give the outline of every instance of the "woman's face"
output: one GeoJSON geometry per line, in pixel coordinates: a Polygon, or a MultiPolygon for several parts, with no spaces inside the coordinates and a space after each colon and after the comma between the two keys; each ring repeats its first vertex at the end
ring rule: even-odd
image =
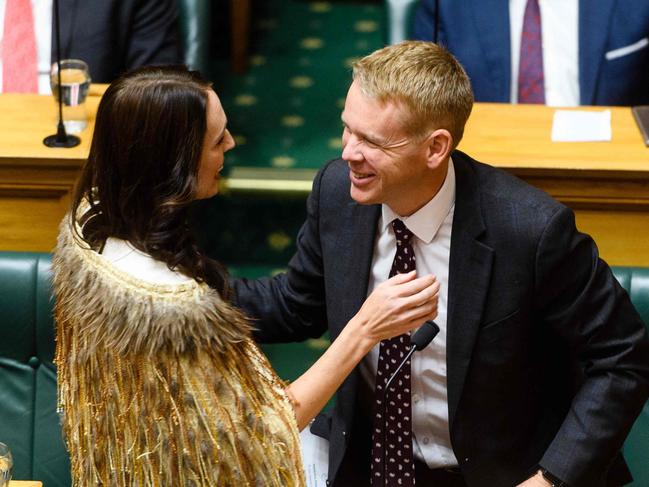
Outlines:
{"type": "Polygon", "coordinates": [[[227,127],[227,119],[217,95],[211,88],[208,92],[208,100],[206,112],[206,128],[198,171],[198,186],[196,198],[201,199],[210,198],[218,193],[220,176],[224,163],[224,154],[236,145],[227,127]]]}

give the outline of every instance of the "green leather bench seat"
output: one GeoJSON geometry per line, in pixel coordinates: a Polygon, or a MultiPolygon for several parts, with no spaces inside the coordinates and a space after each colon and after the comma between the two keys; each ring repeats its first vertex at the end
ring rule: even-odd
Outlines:
{"type": "MultiPolygon", "coordinates": [[[[14,455],[14,478],[42,480],[45,487],[70,487],[69,463],[62,439],[59,420],[56,410],[56,373],[52,362],[55,347],[50,286],[50,254],[0,252],[0,441],[8,443],[14,455]]],[[[633,487],[649,487],[649,402],[624,445],[624,453],[635,479],[633,487]]],[[[318,350],[303,344],[273,345],[266,350],[274,365],[283,377],[294,376],[308,366],[318,354],[318,350]],[[302,355],[295,356],[298,349],[302,355]]],[[[629,293],[644,322],[649,325],[649,268],[614,268],[615,275],[629,293]]],[[[232,269],[233,274],[254,277],[271,273],[271,268],[232,269]]]]}

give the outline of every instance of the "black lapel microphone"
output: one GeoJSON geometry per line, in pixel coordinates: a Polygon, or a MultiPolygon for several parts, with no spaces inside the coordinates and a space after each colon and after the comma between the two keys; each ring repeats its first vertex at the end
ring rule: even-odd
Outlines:
{"type": "Polygon", "coordinates": [[[410,337],[411,349],[401,363],[390,377],[385,386],[384,390],[384,394],[387,393],[390,384],[415,351],[419,351],[425,348],[433,340],[440,330],[439,326],[433,320],[428,320],[410,337]]]}

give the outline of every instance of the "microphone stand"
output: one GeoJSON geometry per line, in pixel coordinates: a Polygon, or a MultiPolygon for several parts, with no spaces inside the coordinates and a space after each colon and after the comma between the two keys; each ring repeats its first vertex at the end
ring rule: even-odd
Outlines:
{"type": "Polygon", "coordinates": [[[440,16],[439,9],[440,9],[439,0],[435,0],[434,22],[434,33],[433,42],[438,45],[439,33],[439,20],[440,16]]]}
{"type": "Polygon", "coordinates": [[[65,127],[63,121],[63,113],[62,104],[63,106],[62,93],[61,74],[60,29],[59,6],[58,0],[54,0],[55,31],[56,45],[56,54],[58,85],[58,106],[59,116],[56,134],[45,137],[43,141],[44,145],[51,148],[69,148],[74,147],[80,144],[80,138],[74,135],[66,133],[65,127]]]}

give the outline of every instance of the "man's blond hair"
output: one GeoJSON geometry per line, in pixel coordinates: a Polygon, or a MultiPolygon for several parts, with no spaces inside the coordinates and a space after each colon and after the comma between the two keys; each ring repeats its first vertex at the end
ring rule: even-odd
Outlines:
{"type": "Polygon", "coordinates": [[[473,106],[473,94],[468,76],[458,61],[444,48],[431,42],[419,41],[405,41],[398,44],[385,47],[357,61],[353,67],[353,77],[364,95],[376,99],[382,103],[393,101],[402,103],[411,111],[405,122],[405,129],[415,138],[426,136],[432,130],[443,128],[448,130],[453,138],[453,147],[457,146],[462,137],[465,124],[473,106]]]}

